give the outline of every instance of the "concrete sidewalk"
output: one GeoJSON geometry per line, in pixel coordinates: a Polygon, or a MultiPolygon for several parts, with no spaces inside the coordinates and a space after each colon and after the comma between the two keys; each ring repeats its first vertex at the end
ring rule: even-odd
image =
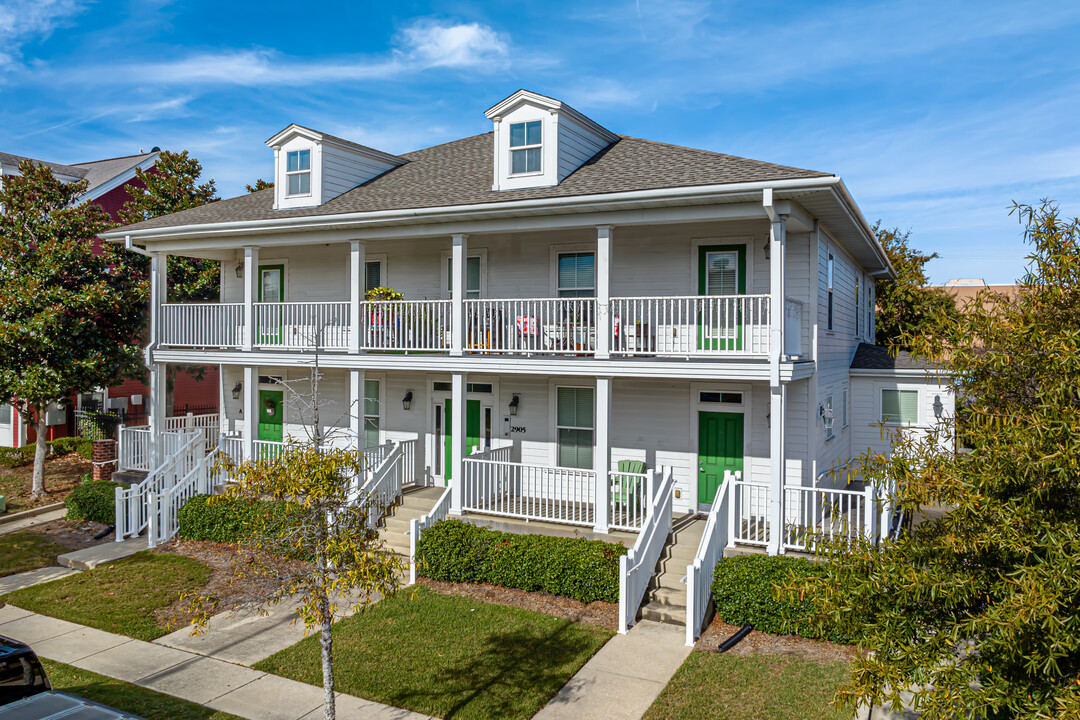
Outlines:
{"type": "Polygon", "coordinates": [[[685,631],[682,627],[641,620],[627,635],[617,635],[604,645],[538,714],[534,716],[534,720],[637,720],[642,717],[692,650],[685,646],[685,631]]]}
{"type": "MultiPolygon", "coordinates": [[[[28,643],[40,656],[145,687],[211,708],[253,720],[316,720],[322,717],[322,689],[239,665],[178,649],[137,640],[37,614],[10,605],[0,608],[0,634],[28,643]]],[[[339,693],[336,701],[340,717],[382,720],[420,720],[426,716],[339,693]]]]}

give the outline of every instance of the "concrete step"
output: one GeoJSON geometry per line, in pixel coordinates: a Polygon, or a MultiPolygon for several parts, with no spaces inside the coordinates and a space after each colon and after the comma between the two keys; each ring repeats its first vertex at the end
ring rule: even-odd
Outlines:
{"type": "Polygon", "coordinates": [[[124,485],[130,485],[142,482],[149,473],[145,471],[127,470],[125,471],[115,471],[111,477],[112,481],[124,485]]]}
{"type": "Polygon", "coordinates": [[[686,574],[686,569],[684,565],[681,570],[674,568],[668,571],[662,572],[654,576],[650,582],[649,589],[651,591],[660,588],[685,591],[686,584],[682,581],[686,574]]]}
{"type": "Polygon", "coordinates": [[[147,540],[145,536],[126,539],[121,542],[110,542],[58,556],[57,561],[61,566],[77,570],[91,570],[101,565],[107,564],[127,557],[147,548],[147,540]]]}
{"type": "Polygon", "coordinates": [[[648,595],[649,604],[657,604],[665,606],[681,606],[685,607],[686,601],[686,596],[685,587],[681,588],[658,587],[648,595]]]}
{"type": "Polygon", "coordinates": [[[654,603],[649,603],[642,608],[639,614],[639,618],[643,620],[650,620],[662,623],[685,627],[686,609],[685,605],[680,606],[672,605],[662,605],[654,603]]]}

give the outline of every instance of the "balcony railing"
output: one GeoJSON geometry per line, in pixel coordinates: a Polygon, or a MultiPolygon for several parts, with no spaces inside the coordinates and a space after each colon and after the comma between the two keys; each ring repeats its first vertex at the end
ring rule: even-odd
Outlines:
{"type": "Polygon", "coordinates": [[[634,356],[649,355],[692,357],[734,354],[768,355],[770,343],[769,295],[739,295],[735,296],[715,296],[611,298],[612,331],[611,354],[634,356]]]}
{"type": "Polygon", "coordinates": [[[254,341],[256,347],[278,349],[347,349],[349,345],[350,319],[350,306],[348,302],[308,302],[290,303],[255,303],[254,310],[256,327],[254,341]]]}
{"type": "Polygon", "coordinates": [[[403,300],[399,301],[369,301],[362,303],[362,341],[360,345],[362,350],[417,351],[442,351],[450,349],[451,305],[450,300],[421,300],[413,301],[403,300]]]}
{"type": "Polygon", "coordinates": [[[166,304],[161,306],[161,339],[164,344],[180,347],[200,347],[237,348],[243,346],[244,324],[244,304],[238,303],[204,304],[166,304]]]}
{"type": "Polygon", "coordinates": [[[561,354],[591,354],[595,352],[597,321],[595,298],[558,298],[554,299],[482,299],[465,301],[465,348],[472,352],[488,352],[504,354],[556,353],[561,354]]]}

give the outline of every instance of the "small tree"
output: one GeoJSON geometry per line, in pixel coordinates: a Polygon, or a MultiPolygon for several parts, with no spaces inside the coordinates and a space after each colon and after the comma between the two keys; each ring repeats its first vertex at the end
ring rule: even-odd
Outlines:
{"type": "MultiPolygon", "coordinates": [[[[136,174],[142,185],[130,184],[126,187],[131,198],[119,212],[123,224],[131,224],[211,203],[218,200],[214,180],[200,184],[202,165],[185,150],[181,152],[162,151],[154,168],[148,171],[137,169],[136,174]]],[[[169,300],[173,302],[218,300],[220,290],[219,261],[173,255],[170,259],[168,270],[169,300]]]]}
{"type": "Polygon", "coordinates": [[[936,324],[943,319],[955,318],[958,314],[952,297],[939,288],[928,288],[924,268],[929,261],[938,257],[937,253],[926,254],[909,246],[910,231],[902,231],[898,228],[883,229],[880,220],[874,225],[874,230],[897,274],[895,279],[878,281],[876,293],[876,341],[879,345],[907,349],[907,344],[903,339],[905,335],[916,337],[933,331],[936,324]]]}
{"type": "MultiPolygon", "coordinates": [[[[1080,718],[1080,441],[1080,220],[1062,220],[1056,207],[1045,201],[1040,208],[1013,207],[1026,224],[1025,237],[1033,247],[1030,270],[1021,282],[1019,296],[1008,299],[985,290],[962,316],[945,322],[932,333],[904,338],[920,356],[947,360],[947,381],[970,405],[964,426],[973,450],[956,454],[940,451],[937,437],[901,434],[890,455],[867,455],[863,475],[880,485],[891,479],[899,483],[892,502],[909,518],[930,505],[950,508],[942,517],[922,522],[895,540],[850,553],[833,553],[825,579],[788,590],[814,598],[820,622],[842,622],[863,635],[864,656],[855,663],[851,683],[838,692],[838,701],[849,706],[872,703],[897,707],[908,690],[925,720],[965,717],[1003,719],[1080,718]]],[[[938,432],[951,433],[951,422],[945,421],[938,432]]]]}
{"type": "Polygon", "coordinates": [[[274,183],[263,179],[259,178],[254,185],[248,184],[245,185],[247,191],[250,193],[256,192],[274,187],[274,183]]]}
{"type": "Polygon", "coordinates": [[[69,184],[56,179],[49,168],[24,160],[19,166],[20,175],[4,175],[0,193],[0,287],[0,397],[11,400],[27,421],[36,420],[37,443],[31,493],[36,499],[44,496],[44,465],[47,433],[46,410],[53,404],[64,405],[70,396],[119,382],[140,367],[139,337],[143,326],[143,304],[148,289],[144,278],[130,263],[132,255],[106,243],[97,253],[90,239],[113,226],[107,214],[97,205],[77,200],[87,187],[86,181],[69,184]]]}

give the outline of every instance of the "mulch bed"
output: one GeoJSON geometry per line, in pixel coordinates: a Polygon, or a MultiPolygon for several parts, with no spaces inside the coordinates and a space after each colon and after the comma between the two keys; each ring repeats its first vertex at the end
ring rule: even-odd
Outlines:
{"type": "Polygon", "coordinates": [[[417,582],[440,594],[467,596],[488,603],[517,607],[594,626],[605,628],[613,632],[618,630],[618,604],[596,601],[587,604],[576,600],[540,592],[532,592],[484,584],[460,583],[448,583],[420,577],[417,582]]]}
{"type": "Polygon", "coordinates": [[[32,482],[33,468],[32,464],[14,468],[0,468],[0,495],[4,495],[7,508],[6,513],[13,513],[63,501],[73,488],[78,485],[81,477],[91,472],[92,464],[74,452],[63,456],[46,459],[44,480],[46,495],[41,500],[32,500],[30,495],[32,482]]]}
{"type": "Polygon", "coordinates": [[[109,526],[87,520],[79,520],[59,519],[26,528],[24,532],[30,532],[41,535],[71,551],[78,550],[114,541],[115,537],[114,532],[110,532],[99,540],[93,538],[109,526]]]}
{"type": "MultiPolygon", "coordinates": [[[[782,655],[806,658],[822,661],[835,661],[852,662],[860,657],[856,646],[841,645],[824,641],[813,640],[791,635],[777,635],[754,630],[739,643],[729,650],[728,654],[739,656],[760,655],[782,655]]],[[[740,629],[715,617],[696,644],[695,649],[702,652],[718,652],[718,645],[740,629]]]]}

